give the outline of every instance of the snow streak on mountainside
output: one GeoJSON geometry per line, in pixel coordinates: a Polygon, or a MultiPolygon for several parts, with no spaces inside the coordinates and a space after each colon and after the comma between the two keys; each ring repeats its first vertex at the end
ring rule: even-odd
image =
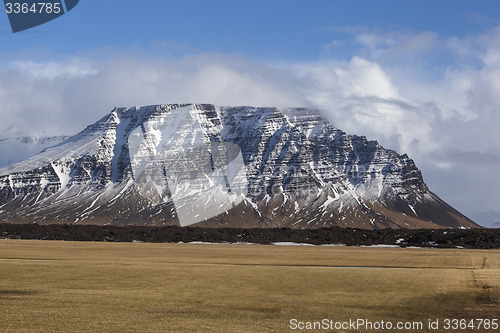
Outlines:
{"type": "Polygon", "coordinates": [[[244,107],[219,107],[203,104],[173,105],[118,108],[77,135],[22,162],[0,169],[0,221],[19,223],[68,223],[136,225],[192,225],[207,226],[316,228],[336,225],[348,227],[373,228],[469,228],[478,226],[439,198],[427,188],[418,169],[408,156],[399,154],[363,137],[348,135],[325,121],[317,111],[303,108],[288,109],[244,107]]]}

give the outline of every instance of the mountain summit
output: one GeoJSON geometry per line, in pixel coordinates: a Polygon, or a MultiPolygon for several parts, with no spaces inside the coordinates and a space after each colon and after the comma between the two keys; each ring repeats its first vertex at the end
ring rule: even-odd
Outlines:
{"type": "Polygon", "coordinates": [[[447,204],[428,189],[419,170],[406,154],[401,155],[361,136],[348,135],[324,120],[318,111],[305,108],[280,109],[271,107],[221,107],[204,104],[171,104],[116,109],[78,134],[22,162],[0,169],[0,222],[19,223],[60,223],[138,225],[154,225],[316,228],[334,226],[374,229],[383,228],[474,228],[479,226],[447,204]]]}

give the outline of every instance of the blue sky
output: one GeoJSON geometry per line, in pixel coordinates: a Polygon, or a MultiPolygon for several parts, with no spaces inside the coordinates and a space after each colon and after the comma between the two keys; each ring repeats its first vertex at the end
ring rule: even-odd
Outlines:
{"type": "MultiPolygon", "coordinates": [[[[10,29],[6,14],[2,14],[1,28],[2,34],[2,49],[12,52],[24,52],[28,48],[44,49],[49,55],[64,55],[109,48],[125,49],[136,48],[158,55],[166,49],[161,46],[169,46],[173,55],[197,52],[218,52],[229,53],[238,52],[253,58],[293,61],[313,60],[321,57],[323,46],[335,40],[349,41],[348,29],[362,28],[387,30],[435,31],[442,37],[463,37],[476,34],[493,27],[498,23],[500,8],[499,1],[349,1],[317,0],[276,0],[272,1],[198,0],[179,1],[165,0],[106,0],[81,0],[76,10],[58,19],[33,29],[15,34],[6,33],[10,29]]],[[[354,50],[348,47],[328,56],[351,57],[354,50]]]]}
{"type": "Polygon", "coordinates": [[[500,118],[500,1],[367,1],[271,0],[263,1],[183,0],[82,0],[72,11],[44,25],[16,34],[11,33],[6,13],[0,13],[0,136],[73,134],[101,117],[116,106],[181,102],[202,102],[229,105],[236,104],[290,106],[303,105],[320,109],[336,126],[349,133],[362,134],[414,159],[430,188],[453,206],[480,223],[489,224],[500,221],[500,153],[498,129],[500,118]]]}

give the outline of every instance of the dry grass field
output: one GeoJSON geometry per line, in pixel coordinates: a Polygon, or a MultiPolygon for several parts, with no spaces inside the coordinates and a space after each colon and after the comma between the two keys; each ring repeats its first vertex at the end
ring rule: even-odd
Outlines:
{"type": "MultiPolygon", "coordinates": [[[[438,332],[426,328],[429,319],[462,318],[500,318],[500,250],[367,248],[355,247],[179,244],[108,243],[11,240],[0,240],[0,332],[289,332],[291,319],[306,322],[327,319],[337,322],[360,319],[381,322],[421,321],[425,325],[421,331],[438,332]]],[[[469,329],[454,332],[494,332],[499,330],[469,329]]],[[[404,332],[395,329],[382,332],[404,332]]]]}

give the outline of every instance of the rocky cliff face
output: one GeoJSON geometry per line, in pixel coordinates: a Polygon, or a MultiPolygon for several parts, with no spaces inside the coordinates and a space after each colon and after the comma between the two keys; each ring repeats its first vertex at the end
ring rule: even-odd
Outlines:
{"type": "Polygon", "coordinates": [[[244,107],[218,107],[211,105],[178,105],[174,104],[115,109],[109,114],[77,135],[31,158],[0,170],[0,221],[20,223],[63,223],[137,225],[154,225],[317,228],[336,225],[363,228],[471,228],[477,225],[441,200],[427,188],[417,167],[407,155],[401,155],[361,136],[348,135],[325,121],[317,111],[303,108],[288,109],[244,107]]]}

